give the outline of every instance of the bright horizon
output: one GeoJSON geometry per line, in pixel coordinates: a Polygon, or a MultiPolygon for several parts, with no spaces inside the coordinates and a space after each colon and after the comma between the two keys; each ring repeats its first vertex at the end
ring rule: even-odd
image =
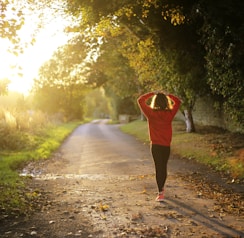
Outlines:
{"type": "MultiPolygon", "coordinates": [[[[12,82],[9,85],[9,91],[19,92],[24,94],[28,94],[31,89],[33,85],[33,80],[38,74],[39,69],[43,64],[46,61],[50,59],[54,51],[60,46],[65,44],[68,40],[68,36],[63,31],[67,23],[63,18],[59,17],[54,17],[49,14],[50,19],[49,24],[45,26],[36,36],[34,45],[30,45],[29,47],[24,49],[24,53],[17,56],[12,54],[7,51],[10,44],[6,39],[0,39],[0,79],[7,78],[12,82]],[[20,72],[24,75],[22,77],[18,75],[18,67],[23,68],[20,72]],[[16,68],[12,68],[12,66],[16,65],[16,68]]],[[[32,22],[33,16],[28,16],[31,20],[26,19],[27,24],[24,25],[20,32],[20,37],[23,42],[29,42],[31,39],[31,35],[34,29],[32,22]]]]}

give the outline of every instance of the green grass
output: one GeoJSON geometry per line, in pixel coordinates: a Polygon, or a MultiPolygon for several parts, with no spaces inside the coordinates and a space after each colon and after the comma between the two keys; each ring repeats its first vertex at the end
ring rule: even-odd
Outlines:
{"type": "Polygon", "coordinates": [[[23,194],[23,190],[25,183],[25,178],[19,176],[18,171],[24,167],[28,162],[36,160],[45,159],[49,158],[54,151],[58,149],[60,145],[63,141],[81,122],[72,122],[70,123],[62,124],[55,126],[50,126],[43,131],[37,136],[35,135],[33,139],[38,141],[37,147],[31,151],[26,151],[10,152],[6,151],[0,153],[0,187],[1,191],[0,196],[0,208],[7,212],[8,211],[18,210],[20,213],[25,212],[28,206],[27,202],[26,204],[25,194],[23,194]]]}
{"type": "Polygon", "coordinates": [[[147,143],[149,143],[148,131],[147,122],[139,120],[126,124],[125,124],[119,128],[124,132],[130,134],[134,136],[140,140],[141,141],[147,143]]]}
{"type": "MultiPolygon", "coordinates": [[[[234,178],[243,179],[244,177],[244,161],[240,158],[235,157],[235,151],[226,151],[224,147],[217,150],[213,148],[214,144],[210,141],[216,140],[214,139],[220,135],[213,133],[185,133],[185,125],[183,121],[174,120],[173,123],[173,135],[172,142],[171,146],[172,154],[176,154],[183,158],[191,159],[210,166],[218,171],[222,171],[229,174],[234,178]]],[[[123,132],[133,135],[141,141],[145,143],[149,143],[148,130],[146,121],[140,121],[138,120],[124,125],[120,127],[123,132]]]]}

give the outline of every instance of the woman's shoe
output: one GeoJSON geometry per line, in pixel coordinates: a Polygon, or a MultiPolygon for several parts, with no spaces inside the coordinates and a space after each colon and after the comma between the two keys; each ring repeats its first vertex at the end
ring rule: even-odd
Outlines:
{"type": "Polygon", "coordinates": [[[155,201],[160,202],[162,202],[164,199],[164,192],[160,192],[156,198],[155,201]]]}

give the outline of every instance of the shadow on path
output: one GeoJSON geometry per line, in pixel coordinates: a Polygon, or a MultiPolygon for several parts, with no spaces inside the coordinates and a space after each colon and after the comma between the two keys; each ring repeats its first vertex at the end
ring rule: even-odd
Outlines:
{"type": "Polygon", "coordinates": [[[224,237],[244,237],[244,232],[239,230],[234,229],[227,225],[222,222],[219,222],[216,218],[214,219],[207,216],[201,212],[201,211],[189,206],[184,203],[177,200],[176,199],[168,198],[167,201],[162,202],[173,207],[174,210],[183,215],[189,217],[189,213],[190,215],[192,220],[201,225],[216,232],[224,237]],[[193,213],[194,215],[191,214],[193,213]]]}

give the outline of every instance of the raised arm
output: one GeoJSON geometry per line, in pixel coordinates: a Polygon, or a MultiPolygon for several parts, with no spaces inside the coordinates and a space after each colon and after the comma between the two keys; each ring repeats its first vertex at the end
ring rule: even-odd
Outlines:
{"type": "Polygon", "coordinates": [[[156,94],[153,92],[149,92],[147,93],[146,93],[140,96],[137,100],[139,106],[141,110],[145,115],[146,117],[151,110],[152,110],[150,106],[147,104],[147,100],[156,94]]]}
{"type": "Polygon", "coordinates": [[[176,96],[172,94],[168,94],[168,96],[174,103],[173,107],[172,112],[174,115],[176,114],[181,104],[181,100],[176,96]]]}

